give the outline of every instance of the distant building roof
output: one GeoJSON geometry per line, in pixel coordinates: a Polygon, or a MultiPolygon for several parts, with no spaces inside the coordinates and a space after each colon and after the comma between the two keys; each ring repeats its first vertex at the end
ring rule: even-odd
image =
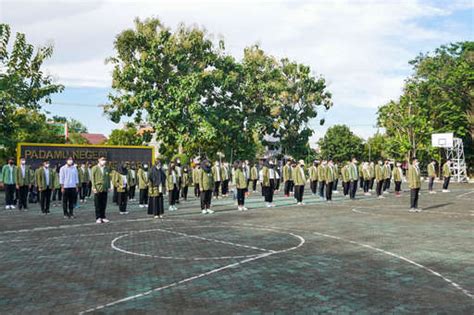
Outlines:
{"type": "Polygon", "coordinates": [[[106,136],[102,134],[88,133],[81,133],[81,136],[87,140],[90,144],[103,144],[106,140],[107,142],[107,138],[106,136]]]}

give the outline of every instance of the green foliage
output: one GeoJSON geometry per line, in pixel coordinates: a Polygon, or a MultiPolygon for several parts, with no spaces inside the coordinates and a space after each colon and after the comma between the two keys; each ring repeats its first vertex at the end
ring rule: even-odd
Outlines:
{"type": "Polygon", "coordinates": [[[406,80],[403,95],[397,100],[380,107],[378,113],[378,124],[386,129],[387,141],[387,146],[389,154],[397,158],[408,158],[414,156],[426,160],[431,156],[436,156],[438,150],[431,148],[431,133],[452,132],[463,139],[467,149],[466,154],[472,164],[473,154],[472,138],[474,129],[473,116],[474,92],[474,42],[462,42],[439,47],[431,54],[421,54],[409,63],[413,66],[414,74],[406,80]]]}
{"type": "Polygon", "coordinates": [[[118,122],[124,116],[133,117],[136,123],[147,122],[152,126],[160,143],[160,153],[169,157],[184,151],[191,156],[200,154],[215,158],[216,151],[223,151],[228,157],[253,159],[262,149],[262,140],[265,135],[272,135],[281,139],[282,146],[290,153],[299,156],[305,155],[307,142],[313,131],[307,126],[308,121],[316,117],[318,105],[328,108],[332,105],[323,77],[312,77],[310,68],[285,59],[280,60],[268,55],[257,46],[246,47],[242,63],[225,53],[223,40],[217,48],[203,29],[181,25],[173,32],[156,19],[136,20],[134,29],[125,30],[116,37],[115,45],[116,55],[107,60],[114,66],[112,92],[109,96],[110,103],[105,106],[105,111],[114,122],[118,122]]]}
{"type": "Polygon", "coordinates": [[[2,154],[11,155],[15,152],[17,141],[52,142],[57,142],[61,140],[51,132],[46,124],[46,116],[38,112],[40,108],[40,102],[51,103],[51,95],[65,89],[62,85],[54,84],[51,76],[44,74],[41,68],[44,61],[52,56],[53,46],[40,47],[35,50],[34,46],[26,42],[25,34],[17,33],[14,42],[10,43],[11,28],[6,24],[0,24],[0,142],[0,146],[5,148],[2,154]]]}
{"type": "Polygon", "coordinates": [[[383,134],[377,132],[376,134],[369,138],[364,145],[364,158],[368,161],[373,161],[384,160],[391,157],[387,149],[387,137],[383,134]]]}
{"type": "Polygon", "coordinates": [[[323,138],[320,139],[318,143],[321,151],[321,158],[326,159],[332,159],[338,162],[343,162],[349,160],[353,157],[359,158],[363,155],[364,149],[363,140],[357,136],[345,125],[334,125],[327,130],[323,138]]]}
{"type": "Polygon", "coordinates": [[[177,154],[173,156],[170,161],[176,161],[174,160],[179,159],[181,163],[182,166],[187,165],[189,165],[190,161],[190,158],[185,154],[177,154]]]}
{"type": "Polygon", "coordinates": [[[124,129],[114,129],[106,142],[106,144],[113,145],[142,145],[143,143],[143,137],[138,134],[138,130],[133,127],[129,126],[124,129]]]}

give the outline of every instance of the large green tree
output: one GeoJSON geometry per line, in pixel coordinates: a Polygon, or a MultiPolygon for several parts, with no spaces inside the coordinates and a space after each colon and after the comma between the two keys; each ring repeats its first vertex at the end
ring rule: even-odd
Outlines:
{"type": "Polygon", "coordinates": [[[329,128],[328,128],[323,138],[320,139],[318,143],[320,148],[321,158],[326,159],[332,159],[336,161],[341,162],[349,160],[353,157],[360,159],[363,157],[364,149],[363,140],[357,136],[345,125],[335,125],[329,128]]]}
{"type": "Polygon", "coordinates": [[[18,32],[11,43],[11,30],[8,24],[0,24],[0,146],[4,148],[2,155],[13,155],[18,141],[33,140],[37,143],[41,139],[51,142],[59,141],[47,127],[46,116],[40,113],[40,102],[51,103],[51,95],[62,91],[64,87],[53,82],[53,78],[42,71],[43,62],[52,56],[53,47],[49,45],[37,48],[27,42],[24,34],[18,32]]]}
{"type": "Polygon", "coordinates": [[[473,155],[473,136],[474,125],[473,121],[474,101],[474,42],[460,42],[439,47],[433,53],[421,54],[409,63],[413,66],[413,73],[406,81],[403,94],[398,100],[394,100],[379,108],[378,117],[378,124],[386,129],[388,151],[395,157],[406,158],[414,156],[424,159],[431,157],[436,157],[439,151],[431,147],[431,133],[452,132],[458,137],[463,139],[469,160],[473,155]]]}

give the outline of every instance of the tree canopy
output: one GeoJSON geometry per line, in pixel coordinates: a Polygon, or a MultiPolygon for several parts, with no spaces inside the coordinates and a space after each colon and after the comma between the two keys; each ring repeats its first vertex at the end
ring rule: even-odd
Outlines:
{"type": "Polygon", "coordinates": [[[320,148],[321,153],[320,155],[322,159],[331,159],[335,161],[341,162],[350,160],[353,157],[360,158],[363,156],[364,150],[363,139],[357,136],[345,125],[335,125],[329,128],[328,128],[323,138],[320,139],[318,143],[320,148]]]}

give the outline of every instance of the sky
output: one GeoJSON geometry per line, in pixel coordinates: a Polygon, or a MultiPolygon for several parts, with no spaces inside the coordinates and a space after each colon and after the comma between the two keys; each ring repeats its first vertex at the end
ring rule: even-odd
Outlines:
{"type": "Polygon", "coordinates": [[[277,57],[285,57],[310,66],[315,76],[323,76],[333,97],[334,106],[327,112],[321,111],[316,119],[309,124],[315,131],[311,141],[313,145],[333,124],[346,124],[358,135],[366,139],[376,132],[376,108],[400,96],[405,78],[413,72],[408,62],[420,53],[427,53],[444,44],[474,39],[474,1],[441,1],[399,0],[372,1],[364,0],[264,0],[176,0],[172,1],[150,0],[83,1],[0,0],[0,22],[9,24],[14,32],[25,33],[29,42],[35,45],[54,44],[54,55],[45,65],[45,72],[53,76],[56,81],[65,85],[65,91],[53,97],[53,104],[43,107],[48,113],[79,119],[88,127],[89,132],[109,134],[113,128],[121,128],[124,123],[114,124],[104,116],[100,105],[106,103],[111,84],[111,67],[104,62],[106,58],[114,55],[113,42],[118,33],[132,27],[134,18],[159,17],[165,25],[174,29],[180,23],[202,27],[215,39],[224,38],[228,52],[240,59],[244,48],[257,43],[268,53],[277,57]],[[325,118],[325,125],[319,126],[319,118],[325,118]]]}

